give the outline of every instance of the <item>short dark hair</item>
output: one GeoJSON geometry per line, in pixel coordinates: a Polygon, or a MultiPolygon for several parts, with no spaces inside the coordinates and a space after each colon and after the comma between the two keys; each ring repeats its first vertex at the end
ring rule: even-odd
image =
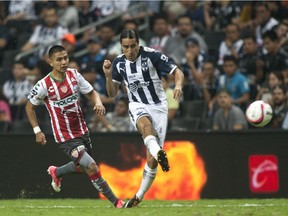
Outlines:
{"type": "Polygon", "coordinates": [[[280,84],[278,85],[277,85],[272,88],[272,92],[277,89],[278,89],[282,90],[285,95],[286,95],[287,90],[285,86],[286,85],[280,84]]]}
{"type": "Polygon", "coordinates": [[[230,61],[234,62],[237,66],[238,65],[238,61],[236,57],[232,55],[225,55],[223,59],[223,62],[230,61]]]}
{"type": "Polygon", "coordinates": [[[253,42],[257,43],[256,37],[254,35],[250,34],[246,34],[245,36],[244,34],[243,40],[252,39],[253,41],[253,42]]]}
{"type": "Polygon", "coordinates": [[[131,39],[135,39],[138,44],[139,42],[139,36],[137,32],[133,30],[129,29],[126,29],[122,31],[120,35],[120,43],[122,43],[122,40],[125,38],[131,39]]]}
{"type": "Polygon", "coordinates": [[[63,46],[59,45],[55,45],[53,46],[49,49],[48,54],[49,58],[53,56],[51,55],[55,54],[53,53],[65,51],[65,48],[63,46]]]}
{"type": "Polygon", "coordinates": [[[229,95],[231,98],[232,96],[231,92],[227,89],[226,88],[222,88],[217,91],[217,95],[220,95],[221,93],[225,93],[229,95]]]}
{"type": "Polygon", "coordinates": [[[269,30],[265,32],[264,32],[262,36],[263,41],[266,37],[267,38],[274,42],[277,41],[278,41],[278,37],[276,32],[273,30],[269,30]]]}

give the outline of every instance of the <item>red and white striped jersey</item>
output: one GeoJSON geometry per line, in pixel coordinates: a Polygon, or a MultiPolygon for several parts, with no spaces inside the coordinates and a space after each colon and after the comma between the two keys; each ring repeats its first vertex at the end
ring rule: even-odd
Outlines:
{"type": "Polygon", "coordinates": [[[31,91],[28,97],[29,101],[34,105],[40,105],[43,100],[50,115],[54,137],[56,142],[62,142],[81,136],[88,131],[80,105],[79,98],[79,92],[83,94],[87,94],[93,90],[93,88],[89,82],[85,80],[81,74],[75,69],[68,68],[64,80],[60,81],[56,81],[51,75],[51,73],[42,79],[38,81],[31,91]]]}

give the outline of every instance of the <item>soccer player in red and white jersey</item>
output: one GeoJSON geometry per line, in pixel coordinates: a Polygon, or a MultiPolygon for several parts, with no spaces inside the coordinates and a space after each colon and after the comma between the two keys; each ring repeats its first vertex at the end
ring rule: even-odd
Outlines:
{"type": "Polygon", "coordinates": [[[99,95],[87,81],[82,76],[76,69],[68,68],[69,59],[65,48],[56,44],[48,52],[49,57],[48,62],[53,68],[52,72],[38,82],[32,89],[28,98],[29,100],[26,106],[26,112],[35,134],[37,143],[46,144],[45,134],[41,130],[38,124],[37,117],[35,113],[35,106],[40,105],[43,100],[50,115],[54,137],[60,148],[66,155],[70,157],[72,161],[60,167],[50,166],[47,171],[52,176],[52,186],[55,191],[59,192],[61,188],[61,177],[66,174],[70,173],[83,172],[87,174],[95,188],[100,192],[117,208],[121,208],[124,202],[116,197],[107,183],[102,177],[98,167],[92,156],[92,146],[89,134],[79,102],[79,92],[85,95],[94,105],[95,114],[101,115],[105,114],[105,109],[102,103],[99,95]]]}

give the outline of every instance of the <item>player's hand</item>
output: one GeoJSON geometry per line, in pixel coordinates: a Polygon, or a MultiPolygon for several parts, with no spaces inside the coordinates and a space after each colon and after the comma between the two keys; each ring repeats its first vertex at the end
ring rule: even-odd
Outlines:
{"type": "Polygon", "coordinates": [[[101,104],[96,104],[93,109],[96,113],[98,115],[104,115],[105,113],[105,107],[101,104]]]}
{"type": "Polygon", "coordinates": [[[36,142],[42,145],[45,145],[47,141],[46,140],[45,134],[42,132],[40,132],[36,134],[36,142]]]}
{"type": "Polygon", "coordinates": [[[111,75],[112,73],[112,65],[110,61],[108,60],[104,60],[103,67],[102,66],[105,75],[106,77],[111,75]]]}
{"type": "Polygon", "coordinates": [[[173,94],[173,98],[178,101],[180,101],[181,98],[183,93],[181,88],[179,88],[175,87],[174,90],[173,94]]]}

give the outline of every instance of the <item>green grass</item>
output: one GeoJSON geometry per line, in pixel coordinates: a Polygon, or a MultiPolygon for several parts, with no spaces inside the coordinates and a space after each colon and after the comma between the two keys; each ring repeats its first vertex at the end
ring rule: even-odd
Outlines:
{"type": "Polygon", "coordinates": [[[103,216],[122,216],[126,215],[131,216],[145,215],[150,216],[185,215],[190,216],[204,216],[208,215],[223,216],[230,215],[253,216],[257,215],[270,216],[281,216],[288,215],[288,199],[249,199],[227,200],[210,200],[188,201],[168,201],[144,200],[137,208],[129,209],[116,209],[107,200],[77,199],[17,199],[15,200],[0,200],[0,216],[15,216],[19,215],[24,216],[68,216],[72,215],[83,216],[87,215],[92,216],[100,215],[103,216]]]}

